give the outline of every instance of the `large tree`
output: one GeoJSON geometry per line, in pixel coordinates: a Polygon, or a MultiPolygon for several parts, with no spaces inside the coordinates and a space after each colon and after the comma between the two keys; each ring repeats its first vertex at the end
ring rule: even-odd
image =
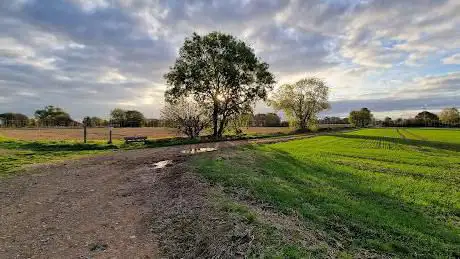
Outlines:
{"type": "Polygon", "coordinates": [[[420,124],[424,124],[426,126],[429,124],[435,123],[439,122],[439,118],[436,114],[426,111],[422,111],[415,116],[415,120],[420,124]]]}
{"type": "Polygon", "coordinates": [[[179,56],[168,73],[164,76],[167,82],[168,88],[165,94],[166,101],[170,104],[183,97],[191,96],[210,113],[212,123],[213,135],[216,139],[221,137],[231,118],[247,112],[249,107],[258,100],[266,98],[267,94],[275,82],[274,77],[268,70],[269,65],[256,57],[252,49],[243,42],[230,35],[217,32],[213,32],[204,36],[194,33],[191,38],[186,38],[184,43],[179,52],[179,56]]]}
{"type": "Polygon", "coordinates": [[[456,108],[452,107],[453,108],[447,108],[443,109],[439,115],[439,119],[440,119],[442,123],[449,124],[453,124],[460,123],[460,114],[458,110],[456,108]]]}
{"type": "Polygon", "coordinates": [[[371,112],[368,108],[363,108],[358,111],[354,111],[350,112],[349,119],[350,123],[355,126],[358,127],[366,127],[370,125],[372,121],[373,117],[372,113],[371,112]]]}
{"type": "Polygon", "coordinates": [[[303,79],[293,84],[286,84],[279,87],[270,100],[269,104],[277,110],[282,110],[286,116],[290,119],[291,125],[295,125],[299,130],[303,131],[307,129],[309,123],[314,123],[317,115],[319,112],[329,108],[328,97],[329,89],[324,80],[313,77],[303,79]]]}

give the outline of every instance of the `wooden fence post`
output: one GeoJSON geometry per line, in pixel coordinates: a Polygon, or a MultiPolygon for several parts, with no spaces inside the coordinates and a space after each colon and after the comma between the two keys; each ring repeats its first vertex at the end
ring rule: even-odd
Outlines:
{"type": "Polygon", "coordinates": [[[108,144],[112,144],[112,128],[113,127],[109,126],[109,139],[108,144]]]}
{"type": "Polygon", "coordinates": [[[83,127],[84,131],[84,143],[87,143],[87,127],[85,123],[84,125],[84,129],[83,127]]]}

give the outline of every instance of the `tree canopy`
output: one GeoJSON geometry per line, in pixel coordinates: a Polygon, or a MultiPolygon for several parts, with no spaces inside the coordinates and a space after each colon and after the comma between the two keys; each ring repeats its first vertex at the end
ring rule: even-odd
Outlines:
{"type": "Polygon", "coordinates": [[[69,114],[62,109],[61,108],[50,105],[46,106],[42,109],[36,110],[34,114],[36,119],[38,120],[40,124],[44,124],[52,126],[58,125],[61,126],[67,126],[74,122],[71,118],[69,114]]]}
{"type": "Polygon", "coordinates": [[[326,124],[348,124],[348,118],[343,118],[343,119],[339,117],[333,117],[335,116],[330,117],[326,116],[321,120],[319,120],[319,123],[326,124]]]}
{"type": "Polygon", "coordinates": [[[136,110],[127,110],[126,113],[126,121],[125,126],[132,127],[141,127],[143,124],[145,119],[144,115],[140,112],[136,110]]]}
{"type": "Polygon", "coordinates": [[[324,80],[313,77],[303,79],[293,84],[286,84],[281,86],[273,95],[269,102],[269,104],[277,110],[282,110],[292,123],[291,125],[295,125],[301,130],[306,130],[309,123],[314,123],[317,115],[319,112],[329,108],[328,97],[329,89],[324,80]]]}
{"type": "Polygon", "coordinates": [[[415,120],[426,124],[428,123],[439,122],[439,118],[436,114],[426,111],[422,111],[415,116],[415,120]]]}
{"type": "Polygon", "coordinates": [[[191,38],[186,38],[184,43],[179,52],[179,56],[168,73],[164,75],[168,86],[165,96],[167,102],[172,103],[182,97],[191,96],[210,113],[212,121],[213,136],[217,138],[221,137],[231,118],[246,113],[251,106],[258,100],[266,98],[268,91],[272,89],[275,82],[274,77],[268,70],[268,64],[257,58],[252,49],[243,42],[230,35],[218,32],[213,32],[204,36],[194,33],[191,38]]]}
{"type": "Polygon", "coordinates": [[[0,118],[2,118],[9,121],[27,121],[28,119],[29,118],[25,115],[20,113],[16,113],[8,112],[9,113],[4,113],[0,114],[0,118]]]}
{"type": "Polygon", "coordinates": [[[88,117],[84,117],[83,121],[81,122],[85,125],[89,127],[95,127],[106,126],[108,125],[108,121],[98,117],[92,117],[86,116],[88,117]]]}
{"type": "Polygon", "coordinates": [[[393,126],[394,122],[393,121],[390,117],[385,117],[382,123],[382,126],[388,127],[393,126]]]}
{"type": "Polygon", "coordinates": [[[447,108],[443,109],[439,115],[439,120],[440,118],[441,122],[448,124],[460,123],[460,114],[458,110],[456,108],[452,107],[453,108],[447,108]]]}
{"type": "Polygon", "coordinates": [[[268,114],[258,113],[260,114],[255,114],[252,118],[252,123],[250,123],[254,126],[263,127],[279,127],[281,123],[281,120],[279,116],[275,113],[266,113],[268,114]]]}
{"type": "Polygon", "coordinates": [[[115,126],[124,127],[141,127],[144,123],[145,119],[144,115],[140,112],[136,110],[125,110],[118,108],[116,108],[111,111],[111,123],[115,125],[115,126]]]}
{"type": "Polygon", "coordinates": [[[350,112],[349,120],[351,124],[357,127],[365,127],[369,126],[372,121],[373,117],[372,113],[371,112],[368,108],[363,108],[358,111],[354,111],[350,112]]]}
{"type": "Polygon", "coordinates": [[[24,127],[28,125],[29,121],[28,117],[25,115],[20,113],[16,113],[8,112],[9,113],[4,113],[0,114],[0,119],[3,119],[2,124],[5,124],[2,126],[11,127],[24,127]]]}

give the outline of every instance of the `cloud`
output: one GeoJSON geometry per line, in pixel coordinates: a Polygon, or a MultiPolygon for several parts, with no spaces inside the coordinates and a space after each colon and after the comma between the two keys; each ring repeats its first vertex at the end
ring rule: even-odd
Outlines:
{"type": "Polygon", "coordinates": [[[460,53],[457,53],[451,56],[445,57],[447,58],[442,59],[443,64],[458,64],[456,65],[460,64],[460,53]]]}
{"type": "Polygon", "coordinates": [[[405,82],[406,86],[393,93],[392,96],[397,97],[424,98],[429,98],[433,99],[447,97],[456,97],[460,96],[460,72],[452,72],[447,74],[435,75],[430,75],[422,77],[415,78],[411,81],[405,82]]]}
{"type": "Polygon", "coordinates": [[[12,0],[0,2],[0,111],[15,111],[30,114],[36,109],[49,104],[62,106],[77,119],[87,115],[107,116],[110,110],[118,106],[133,107],[146,113],[147,117],[157,117],[163,101],[164,81],[162,76],[172,64],[184,39],[195,31],[202,34],[217,30],[232,34],[248,43],[262,59],[268,63],[280,83],[291,82],[306,76],[319,76],[325,78],[331,87],[331,99],[334,105],[332,113],[374,103],[379,111],[415,108],[415,98],[431,98],[436,105],[456,103],[448,98],[459,99],[457,66],[460,58],[458,54],[460,17],[460,3],[455,0],[406,0],[329,1],[317,0],[306,1],[296,0],[233,0],[229,1],[201,0],[188,1],[148,0],[72,0],[64,1],[12,0]]]}

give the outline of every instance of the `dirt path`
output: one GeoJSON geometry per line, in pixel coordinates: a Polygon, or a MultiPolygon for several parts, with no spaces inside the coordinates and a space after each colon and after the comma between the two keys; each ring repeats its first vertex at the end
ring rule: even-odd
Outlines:
{"type": "MultiPolygon", "coordinates": [[[[186,160],[190,154],[183,154],[180,150],[203,147],[211,147],[219,149],[250,143],[270,143],[290,140],[309,136],[296,136],[246,141],[235,141],[116,152],[100,156],[69,161],[52,165],[41,165],[29,169],[24,173],[12,178],[0,180],[0,206],[1,210],[0,231],[0,258],[159,258],[158,240],[151,232],[151,220],[154,213],[160,211],[165,204],[159,204],[156,195],[169,185],[157,182],[168,178],[161,174],[168,170],[154,168],[154,163],[163,160],[173,160],[176,165],[186,160]]],[[[171,193],[167,189],[162,193],[171,193]]],[[[177,166],[176,171],[181,169],[177,166]]]]}

